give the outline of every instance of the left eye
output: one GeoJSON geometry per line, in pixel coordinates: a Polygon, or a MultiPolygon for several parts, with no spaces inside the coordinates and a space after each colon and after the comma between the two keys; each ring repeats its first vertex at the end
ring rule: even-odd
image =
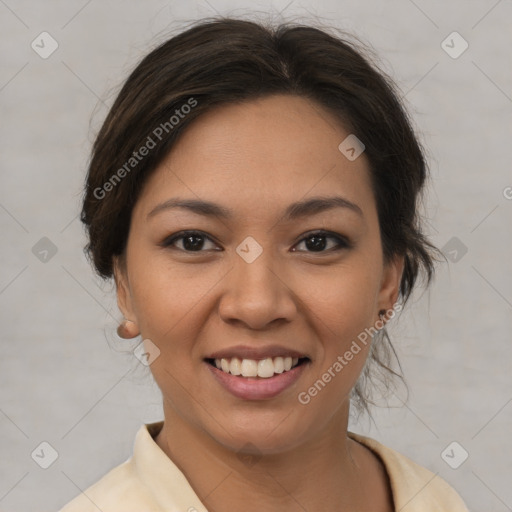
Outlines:
{"type": "MultiPolygon", "coordinates": [[[[326,252],[326,249],[332,249],[337,250],[350,247],[350,243],[344,237],[324,231],[319,231],[314,233],[310,233],[300,241],[298,245],[305,244],[309,252],[326,252]],[[334,247],[328,247],[328,239],[334,240],[335,242],[334,247]]],[[[295,250],[295,248],[291,250],[295,250]]]]}

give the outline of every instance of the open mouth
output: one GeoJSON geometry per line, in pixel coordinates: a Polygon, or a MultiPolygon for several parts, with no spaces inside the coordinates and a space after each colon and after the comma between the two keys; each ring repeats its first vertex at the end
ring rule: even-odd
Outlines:
{"type": "Polygon", "coordinates": [[[269,378],[289,371],[310,361],[308,357],[295,358],[289,357],[281,357],[267,358],[258,360],[250,359],[242,359],[234,357],[232,358],[213,359],[209,358],[205,359],[207,363],[223,372],[231,375],[249,378],[269,378]]]}

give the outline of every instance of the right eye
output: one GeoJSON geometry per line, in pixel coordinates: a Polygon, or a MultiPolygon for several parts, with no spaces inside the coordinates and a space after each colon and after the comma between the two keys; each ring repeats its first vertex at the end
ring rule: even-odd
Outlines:
{"type": "MultiPolygon", "coordinates": [[[[192,230],[187,230],[176,233],[166,238],[160,245],[164,247],[176,249],[186,252],[204,252],[203,249],[205,244],[205,240],[210,241],[213,245],[213,240],[203,232],[192,230]],[[176,242],[181,242],[182,247],[177,247],[176,242]]],[[[216,251],[220,249],[212,249],[216,251]]]]}

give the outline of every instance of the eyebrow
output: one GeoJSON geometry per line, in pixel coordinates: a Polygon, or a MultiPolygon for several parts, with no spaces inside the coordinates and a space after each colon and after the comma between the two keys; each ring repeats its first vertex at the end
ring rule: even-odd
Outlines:
{"type": "MultiPolygon", "coordinates": [[[[320,213],[335,208],[346,208],[358,214],[359,216],[364,217],[362,210],[358,205],[340,196],[331,196],[329,197],[315,197],[305,200],[292,203],[286,209],[283,216],[285,220],[293,220],[320,213]]],[[[218,217],[228,220],[233,218],[235,215],[233,211],[223,206],[209,201],[190,199],[171,198],[153,208],[147,215],[148,219],[160,212],[171,209],[178,208],[186,209],[194,213],[205,216],[218,217]]]]}

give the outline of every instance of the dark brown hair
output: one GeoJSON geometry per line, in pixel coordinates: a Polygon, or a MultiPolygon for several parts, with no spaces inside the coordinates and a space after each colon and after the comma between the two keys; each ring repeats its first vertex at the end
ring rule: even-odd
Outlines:
{"type": "MultiPolygon", "coordinates": [[[[370,167],[371,180],[378,212],[384,260],[388,261],[395,255],[404,255],[405,265],[400,287],[400,297],[405,304],[422,269],[428,285],[433,275],[436,248],[422,235],[418,210],[420,195],[427,176],[425,156],[392,80],[365,56],[361,45],[318,28],[288,23],[272,26],[250,21],[219,16],[201,21],[163,43],[144,57],[124,83],[95,140],[87,176],[81,219],[88,231],[89,241],[85,249],[97,272],[103,278],[113,277],[113,257],[123,256],[128,236],[132,210],[146,180],[175,144],[183,130],[197,118],[218,105],[238,103],[275,94],[297,95],[317,103],[333,114],[347,130],[363,142],[370,167]]],[[[384,328],[385,343],[375,344],[368,360],[377,363],[380,373],[395,373],[390,364],[390,350],[396,355],[384,328]]],[[[362,383],[358,381],[353,396],[357,405],[366,408],[369,398],[362,383]]],[[[373,377],[366,367],[362,377],[373,377]]]]}

